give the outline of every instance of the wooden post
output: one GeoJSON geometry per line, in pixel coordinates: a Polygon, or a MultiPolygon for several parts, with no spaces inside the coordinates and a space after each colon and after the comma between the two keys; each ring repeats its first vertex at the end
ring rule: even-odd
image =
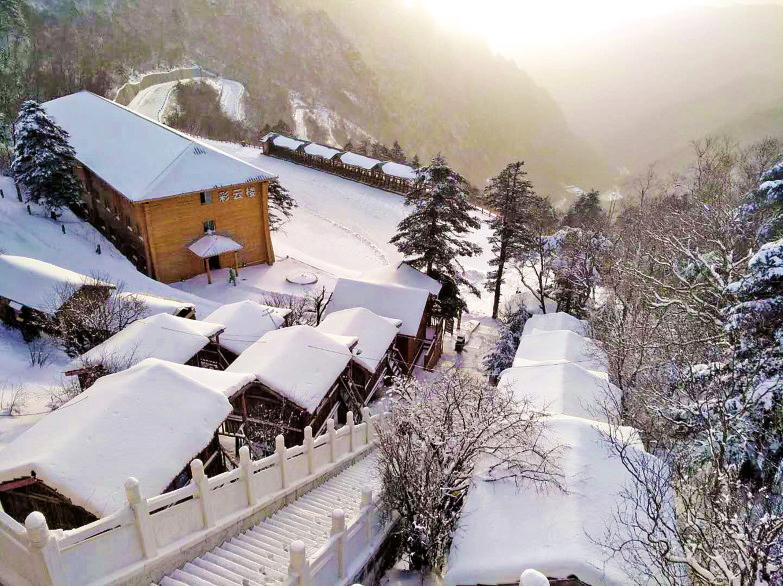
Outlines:
{"type": "Polygon", "coordinates": [[[25,524],[28,540],[28,549],[34,559],[34,569],[37,573],[39,586],[68,586],[62,565],[59,548],[56,540],[50,532],[45,518],[42,513],[36,511],[29,514],[25,520],[25,524]]]}
{"type": "Polygon", "coordinates": [[[239,276],[239,269],[238,256],[238,252],[234,250],[234,264],[236,275],[239,276]]]}
{"type": "Polygon", "coordinates": [[[209,500],[211,496],[207,478],[204,469],[203,462],[199,459],[194,459],[191,463],[191,471],[193,480],[197,488],[197,496],[202,515],[203,523],[205,528],[210,528],[214,526],[214,521],[209,500]]]}
{"type": "Polygon", "coordinates": [[[365,486],[361,488],[360,514],[365,514],[365,524],[366,538],[368,543],[372,540],[373,526],[373,497],[371,488],[365,486]]]}
{"type": "Polygon", "coordinates": [[[138,479],[131,477],[125,482],[126,495],[129,505],[134,514],[135,522],[137,530],[142,547],[143,554],[146,559],[154,558],[157,554],[157,546],[153,530],[150,521],[149,510],[147,500],[141,497],[138,479]]]}
{"type": "Polygon", "coordinates": [[[371,413],[369,407],[363,407],[361,413],[362,411],[362,419],[365,424],[365,444],[369,444],[374,438],[373,429],[373,425],[371,413]]]}
{"type": "Polygon", "coordinates": [[[347,422],[346,424],[348,428],[349,442],[349,448],[348,450],[351,454],[354,450],[354,440],[355,430],[354,415],[352,411],[348,411],[346,418],[347,422]]]}
{"type": "Polygon", "coordinates": [[[327,419],[327,431],[329,447],[329,462],[333,464],[336,460],[336,433],[334,425],[334,418],[327,419]]]}
{"type": "Polygon", "coordinates": [[[206,270],[208,280],[208,284],[212,284],[212,278],[210,269],[209,264],[209,260],[204,258],[204,262],[206,270]]]}
{"type": "Polygon", "coordinates": [[[287,486],[286,459],[286,449],[283,434],[278,434],[275,439],[275,453],[277,457],[278,465],[280,473],[281,485],[281,489],[285,489],[287,486]]]}
{"type": "Polygon", "coordinates": [[[309,572],[309,565],[306,558],[306,551],[304,541],[298,540],[291,543],[289,547],[289,560],[288,577],[297,580],[293,583],[297,586],[310,586],[311,582],[309,572]]]}
{"type": "Polygon", "coordinates": [[[304,441],[305,455],[307,463],[307,470],[308,476],[313,474],[315,472],[314,467],[314,442],[312,434],[312,427],[308,425],[304,430],[304,441]]]}
{"type": "Polygon", "coordinates": [[[241,447],[239,451],[240,467],[240,479],[244,482],[248,506],[252,507],[257,501],[253,484],[252,471],[252,464],[249,447],[246,445],[241,447]]]}
{"type": "Polygon", "coordinates": [[[345,512],[341,509],[336,509],[332,511],[331,522],[331,527],[330,536],[335,538],[338,578],[345,578],[344,540],[345,534],[345,512]]]}

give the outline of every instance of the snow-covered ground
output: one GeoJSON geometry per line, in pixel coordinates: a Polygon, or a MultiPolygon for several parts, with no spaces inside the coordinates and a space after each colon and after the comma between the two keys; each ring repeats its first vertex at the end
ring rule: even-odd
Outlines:
{"type": "MultiPolygon", "coordinates": [[[[172,81],[154,85],[140,91],[129,104],[129,108],[146,116],[160,121],[164,118],[164,114],[170,105],[171,93],[178,81],[172,81]]],[[[220,102],[221,108],[228,116],[237,121],[243,121],[245,116],[243,100],[245,88],[239,81],[220,78],[205,77],[193,79],[201,79],[213,85],[220,93],[220,102]]]]}
{"type": "MultiPolygon", "coordinates": [[[[221,301],[226,293],[234,298],[245,294],[261,299],[266,291],[293,293],[306,289],[285,282],[285,276],[300,271],[312,272],[319,277],[318,290],[322,285],[330,289],[337,277],[355,278],[363,272],[400,261],[402,257],[389,241],[396,231],[397,224],[409,213],[401,196],[287,161],[263,155],[256,147],[213,141],[207,141],[212,145],[277,175],[299,204],[292,216],[273,237],[276,256],[288,259],[271,267],[253,267],[245,269],[236,292],[227,293],[227,277],[223,276],[223,284],[207,285],[202,275],[174,286],[204,297],[221,301]]],[[[487,242],[490,231],[484,221],[482,227],[468,237],[482,247],[483,253],[477,257],[462,259],[466,277],[481,289],[488,272],[491,254],[487,242]]],[[[470,313],[479,316],[491,313],[491,295],[482,291],[481,299],[471,295],[468,299],[470,313]]],[[[518,285],[512,273],[505,291],[514,293],[518,285]]]]}

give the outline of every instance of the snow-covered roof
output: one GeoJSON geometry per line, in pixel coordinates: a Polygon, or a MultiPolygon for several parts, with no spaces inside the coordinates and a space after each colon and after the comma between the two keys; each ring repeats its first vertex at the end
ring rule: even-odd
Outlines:
{"type": "Polygon", "coordinates": [[[559,416],[546,419],[548,441],[564,447],[559,462],[567,493],[551,488],[545,491],[522,482],[518,487],[513,480],[488,481],[477,477],[469,490],[450,552],[445,586],[475,584],[516,584],[523,569],[533,568],[550,577],[559,578],[575,575],[584,582],[596,586],[625,586],[635,581],[626,572],[621,560],[610,558],[600,543],[608,528],[620,531],[614,517],[623,489],[632,479],[619,459],[610,452],[601,431],[605,426],[579,418],[559,416]]]}
{"type": "Polygon", "coordinates": [[[603,378],[577,364],[569,363],[543,363],[509,368],[502,373],[497,386],[510,388],[517,399],[530,401],[533,407],[554,415],[566,415],[597,420],[606,420],[605,408],[613,412],[620,398],[620,389],[603,378]]]}
{"type": "Polygon", "coordinates": [[[294,151],[306,143],[298,140],[281,135],[278,135],[272,138],[272,142],[275,146],[283,148],[294,151]]]}
{"type": "Polygon", "coordinates": [[[551,331],[539,331],[521,336],[519,345],[512,366],[523,366],[533,363],[552,361],[566,361],[576,363],[589,370],[607,373],[607,360],[605,352],[600,348],[594,340],[587,338],[569,330],[555,330],[551,331]]]}
{"type": "Polygon", "coordinates": [[[242,245],[238,243],[229,237],[217,234],[206,234],[188,246],[189,250],[201,258],[206,258],[230,252],[234,252],[243,249],[242,245]]]}
{"type": "Polygon", "coordinates": [[[416,171],[410,166],[394,162],[387,162],[382,165],[382,169],[385,174],[409,180],[415,180],[417,177],[416,171]]]}
{"type": "Polygon", "coordinates": [[[114,512],[127,504],[124,483],[131,475],[139,479],[142,495],[149,496],[160,494],[189,462],[210,442],[216,430],[232,409],[227,398],[253,380],[252,376],[179,365],[149,358],[128,370],[100,378],[94,385],[26,430],[4,449],[0,465],[0,482],[26,477],[33,471],[39,479],[75,504],[100,517],[114,512]]]}
{"type": "Polygon", "coordinates": [[[344,164],[358,167],[369,170],[374,168],[378,165],[382,163],[382,161],[352,152],[346,152],[341,155],[340,159],[344,164]]]}
{"type": "Polygon", "coordinates": [[[139,301],[145,304],[145,309],[143,313],[140,317],[143,318],[163,313],[175,315],[184,310],[195,310],[195,304],[161,297],[145,293],[121,291],[114,294],[117,299],[124,301],[139,301]]]}
{"type": "Polygon", "coordinates": [[[4,297],[25,306],[47,313],[52,313],[58,310],[67,299],[63,294],[71,288],[78,288],[84,285],[91,286],[103,286],[113,288],[115,286],[99,280],[37,259],[12,255],[0,254],[0,297],[4,297]]]}
{"type": "Polygon", "coordinates": [[[309,143],[304,148],[304,152],[310,155],[321,157],[328,160],[334,159],[333,158],[342,152],[340,150],[329,147],[315,143],[309,143]]]}
{"type": "Polygon", "coordinates": [[[285,398],[295,403],[311,413],[315,412],[351,359],[351,348],[357,343],[357,338],[331,335],[310,326],[297,325],[268,332],[246,350],[228,367],[227,371],[250,373],[260,382],[285,398]]]}
{"type": "Polygon", "coordinates": [[[424,289],[437,296],[440,292],[443,284],[403,261],[396,265],[388,265],[366,272],[362,274],[362,279],[371,282],[379,283],[424,289]]]}
{"type": "Polygon", "coordinates": [[[283,325],[285,318],[292,310],[263,305],[255,301],[249,300],[245,300],[234,303],[223,305],[207,316],[204,321],[223,324],[225,329],[220,338],[220,345],[238,355],[245,351],[255,342],[268,332],[277,329],[283,325]]]}
{"type": "Polygon", "coordinates": [[[369,310],[361,307],[333,312],[326,316],[316,329],[329,334],[345,336],[358,336],[357,350],[354,351],[355,361],[369,371],[374,373],[377,368],[396,338],[401,322],[397,319],[380,316],[369,310]]]}
{"type": "Polygon", "coordinates": [[[155,358],[181,364],[185,363],[210,342],[210,337],[223,331],[224,325],[178,317],[164,312],[134,322],[110,338],[83,354],[68,365],[67,372],[109,361],[129,366],[140,362],[147,358],[155,358]]]}
{"type": "Polygon", "coordinates": [[[417,336],[430,293],[424,289],[384,284],[372,282],[340,278],[337,282],[330,302],[327,307],[327,315],[340,310],[361,307],[367,308],[378,315],[397,319],[401,321],[400,333],[407,336],[417,336]]]}
{"type": "Polygon", "coordinates": [[[525,324],[523,334],[529,334],[538,331],[569,330],[580,335],[584,336],[588,335],[588,326],[586,322],[564,312],[531,315],[525,324]]]}
{"type": "Polygon", "coordinates": [[[138,202],[272,178],[271,174],[118,104],[86,91],[82,91],[43,103],[45,110],[70,136],[69,141],[75,150],[78,160],[129,200],[138,202]]]}

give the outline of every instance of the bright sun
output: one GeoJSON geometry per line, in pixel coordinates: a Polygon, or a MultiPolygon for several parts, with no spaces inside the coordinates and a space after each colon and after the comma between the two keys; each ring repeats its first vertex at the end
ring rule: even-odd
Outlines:
{"type": "Polygon", "coordinates": [[[495,50],[505,53],[514,53],[527,50],[536,51],[599,34],[603,31],[622,26],[637,20],[697,5],[728,4],[731,0],[462,0],[404,0],[407,5],[418,5],[426,7],[443,25],[474,33],[485,38],[495,50]]]}

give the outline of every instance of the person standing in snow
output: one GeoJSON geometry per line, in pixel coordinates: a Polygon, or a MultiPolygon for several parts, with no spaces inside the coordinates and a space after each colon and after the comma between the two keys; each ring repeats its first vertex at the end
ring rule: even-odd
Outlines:
{"type": "Polygon", "coordinates": [[[236,288],[237,284],[236,279],[237,275],[236,271],[233,267],[229,269],[228,276],[228,280],[229,284],[233,284],[236,288]]]}

